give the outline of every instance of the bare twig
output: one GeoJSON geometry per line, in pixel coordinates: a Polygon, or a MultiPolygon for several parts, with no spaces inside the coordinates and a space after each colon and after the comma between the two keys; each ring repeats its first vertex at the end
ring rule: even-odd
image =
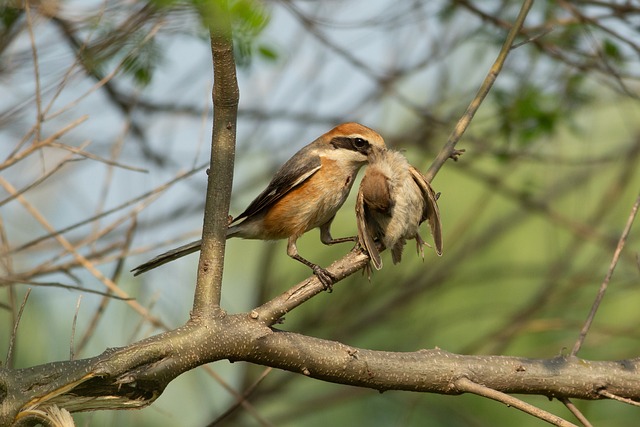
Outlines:
{"type": "Polygon", "coordinates": [[[8,367],[12,367],[13,365],[14,350],[15,342],[17,334],[17,330],[25,307],[29,296],[31,291],[30,287],[25,294],[24,298],[17,315],[14,324],[13,330],[10,338],[5,361],[5,365],[8,367]]]}
{"type": "Polygon", "coordinates": [[[85,115],[76,119],[67,125],[55,132],[50,136],[43,140],[38,140],[33,144],[24,150],[18,153],[12,152],[0,166],[0,171],[9,167],[30,155],[33,152],[41,148],[49,145],[66,133],[73,129],[88,119],[89,115],[85,115]]]}
{"type": "Polygon", "coordinates": [[[35,94],[37,113],[35,129],[35,135],[36,141],[40,141],[41,127],[43,119],[42,112],[42,105],[40,81],[40,74],[37,47],[32,22],[30,0],[26,0],[25,7],[25,12],[27,20],[27,26],[29,35],[34,67],[35,94]]]}
{"type": "MultiPolygon", "coordinates": [[[[23,194],[39,185],[45,181],[52,176],[53,176],[66,165],[68,165],[74,154],[70,153],[63,158],[53,167],[48,171],[43,174],[37,179],[26,186],[17,191],[13,195],[2,200],[0,200],[0,207],[9,202],[13,200],[19,195],[23,194]]],[[[81,148],[89,144],[88,142],[81,146],[81,148]]]]}
{"type": "Polygon", "coordinates": [[[572,401],[568,398],[563,397],[559,399],[569,410],[583,425],[585,427],[593,427],[592,425],[580,410],[574,405],[572,401]]]}
{"type": "Polygon", "coordinates": [[[446,160],[456,155],[455,146],[465,132],[480,106],[488,94],[501,70],[512,47],[515,39],[523,25],[526,17],[533,3],[533,0],[525,0],[515,21],[511,28],[495,61],[484,80],[478,92],[467,108],[463,115],[459,120],[445,145],[441,150],[425,175],[428,181],[434,180],[433,179],[446,160]]]}
{"type": "Polygon", "coordinates": [[[640,402],[638,401],[616,395],[606,390],[601,390],[600,389],[599,394],[610,399],[629,404],[630,405],[636,406],[640,407],[640,402]]]}
{"type": "Polygon", "coordinates": [[[147,173],[149,171],[146,169],[127,165],[116,162],[112,160],[106,159],[89,152],[82,150],[83,149],[56,142],[51,142],[49,145],[52,147],[63,149],[71,152],[80,156],[101,162],[107,165],[116,167],[131,171],[147,173]]]}
{"type": "Polygon", "coordinates": [[[66,233],[75,229],[93,222],[103,217],[128,207],[151,197],[153,197],[161,193],[176,183],[187,178],[196,173],[204,169],[207,165],[203,165],[186,172],[180,173],[174,178],[158,187],[135,198],[127,201],[113,208],[62,229],[54,231],[45,235],[23,244],[11,250],[10,253],[14,253],[22,251],[47,239],[66,233]]]}
{"type": "Polygon", "coordinates": [[[577,427],[576,425],[546,411],[540,409],[519,399],[504,393],[474,382],[467,378],[463,377],[455,381],[454,385],[458,390],[475,394],[501,402],[545,421],[559,427],[577,427]]]}
{"type": "MultiPolygon", "coordinates": [[[[255,391],[257,387],[267,376],[273,369],[268,366],[255,381],[243,393],[236,396],[236,402],[214,420],[208,424],[207,427],[214,427],[227,417],[233,412],[241,406],[247,406],[249,396],[255,391]]],[[[265,427],[273,426],[274,425],[260,415],[255,419],[261,425],[265,427]]],[[[254,408],[253,412],[255,412],[254,408]]]]}
{"type": "MultiPolygon", "coordinates": [[[[109,289],[122,298],[128,299],[131,297],[116,284],[105,276],[101,271],[96,268],[94,264],[78,252],[77,250],[67,239],[60,235],[56,235],[56,239],[61,246],[67,251],[74,256],[77,262],[81,265],[109,289]]],[[[52,234],[54,231],[53,227],[39,211],[21,195],[16,198],[32,216],[46,229],[52,234]]],[[[144,307],[134,300],[127,300],[127,304],[144,318],[156,326],[164,326],[164,323],[158,318],[150,314],[144,307]]],[[[9,194],[13,194],[17,191],[10,183],[0,176],[0,184],[9,194]]]]}
{"type": "MultiPolygon", "coordinates": [[[[97,327],[99,321],[102,317],[110,300],[111,293],[109,290],[106,295],[103,297],[95,311],[77,347],[78,353],[82,351],[89,341],[97,327]]],[[[128,229],[126,235],[126,239],[121,253],[121,257],[117,263],[111,278],[115,283],[122,272],[125,262],[125,256],[128,252],[136,230],[137,228],[137,217],[134,216],[128,229]]]]}
{"type": "Polygon", "coordinates": [[[628,217],[627,222],[619,240],[618,244],[615,250],[607,273],[603,281],[597,294],[588,316],[580,332],[580,334],[571,352],[571,356],[575,356],[580,349],[590,328],[599,306],[603,299],[623,248],[624,248],[625,244],[640,205],[640,194],[634,204],[628,217]]]}
{"type": "Polygon", "coordinates": [[[95,290],[73,285],[69,285],[58,282],[39,282],[35,281],[23,280],[18,278],[6,277],[2,277],[2,281],[17,284],[23,284],[31,286],[48,287],[55,287],[70,290],[99,295],[109,298],[119,300],[125,301],[134,299],[130,297],[125,298],[108,293],[95,290]]]}
{"type": "Polygon", "coordinates": [[[75,358],[75,354],[74,343],[76,331],[77,320],[79,312],[81,302],[82,298],[82,295],[79,295],[78,298],[76,308],[72,322],[72,326],[70,342],[70,356],[69,360],[74,360],[75,358]]]}
{"type": "MultiPolygon", "coordinates": [[[[137,336],[146,336],[141,333],[143,327],[145,323],[145,318],[141,317],[138,321],[135,326],[132,327],[129,339],[128,340],[129,342],[133,342],[137,336]]],[[[160,298],[160,295],[157,291],[150,299],[147,307],[147,311],[151,311],[160,298]]],[[[168,325],[164,324],[163,328],[166,332],[171,330],[168,325]]]]}

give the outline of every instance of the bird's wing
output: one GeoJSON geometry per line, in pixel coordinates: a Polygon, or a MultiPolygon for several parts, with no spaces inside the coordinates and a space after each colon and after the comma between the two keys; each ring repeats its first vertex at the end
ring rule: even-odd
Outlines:
{"type": "Polygon", "coordinates": [[[426,179],[423,174],[412,166],[409,166],[410,171],[414,180],[421,190],[425,201],[425,205],[422,220],[420,221],[428,220],[435,247],[436,253],[441,256],[443,243],[442,236],[442,227],[435,193],[426,179]]]}
{"type": "Polygon", "coordinates": [[[376,270],[380,270],[382,267],[382,262],[381,257],[373,237],[371,234],[374,231],[369,229],[367,218],[367,208],[365,205],[363,192],[359,191],[356,202],[356,214],[358,233],[358,240],[360,244],[367,252],[376,270]]]}
{"type": "Polygon", "coordinates": [[[375,241],[375,235],[378,231],[378,228],[371,217],[371,211],[374,210],[383,213],[388,213],[393,203],[391,199],[387,179],[380,171],[370,166],[367,170],[361,182],[356,203],[356,212],[358,232],[358,238],[360,242],[368,252],[374,267],[379,271],[382,267],[382,261],[377,247],[375,241]]]}
{"type": "Polygon", "coordinates": [[[266,189],[254,199],[246,209],[231,222],[234,223],[242,219],[256,214],[270,207],[293,189],[301,184],[317,172],[321,167],[321,161],[319,156],[315,155],[311,152],[311,147],[307,146],[301,150],[284,164],[276,173],[266,189]]]}

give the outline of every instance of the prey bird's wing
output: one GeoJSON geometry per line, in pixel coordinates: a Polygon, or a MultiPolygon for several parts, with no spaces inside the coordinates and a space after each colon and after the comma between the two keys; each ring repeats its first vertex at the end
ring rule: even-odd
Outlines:
{"type": "Polygon", "coordinates": [[[410,171],[414,180],[421,190],[425,201],[425,205],[423,215],[421,221],[428,220],[435,247],[436,252],[438,255],[442,255],[443,240],[442,237],[442,227],[435,193],[426,179],[423,174],[412,166],[409,166],[410,171]]]}
{"type": "Polygon", "coordinates": [[[359,191],[356,202],[356,214],[358,233],[358,240],[363,247],[367,252],[376,270],[380,270],[382,267],[382,262],[381,257],[373,237],[370,233],[374,232],[368,228],[367,213],[368,208],[365,205],[363,192],[359,191]]]}
{"type": "Polygon", "coordinates": [[[382,261],[379,251],[375,242],[375,238],[378,234],[379,230],[379,226],[372,217],[372,211],[376,211],[380,213],[388,213],[393,204],[390,194],[387,177],[376,168],[369,166],[361,182],[356,202],[356,212],[358,232],[358,239],[367,251],[376,270],[382,269],[382,261]]]}
{"type": "Polygon", "coordinates": [[[319,156],[314,154],[310,145],[301,150],[282,166],[276,173],[266,189],[253,200],[246,210],[232,220],[232,224],[242,219],[256,214],[270,207],[296,187],[300,185],[317,172],[321,167],[321,161],[319,156]]]}

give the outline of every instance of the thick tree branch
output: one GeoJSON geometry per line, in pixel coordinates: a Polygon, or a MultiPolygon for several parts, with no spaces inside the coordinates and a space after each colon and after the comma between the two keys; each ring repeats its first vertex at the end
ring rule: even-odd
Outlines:
{"type": "Polygon", "coordinates": [[[244,314],[197,319],[180,328],[120,349],[111,349],[94,358],[51,363],[20,370],[0,369],[0,389],[7,393],[0,406],[0,425],[10,425],[20,413],[45,405],[56,405],[72,411],[137,408],[150,405],[176,376],[197,366],[218,360],[247,361],[282,369],[331,382],[380,390],[401,390],[455,395],[470,391],[458,385],[462,378],[502,393],[534,394],[557,398],[603,399],[605,393],[636,402],[640,401],[640,358],[617,361],[590,361],[573,357],[557,357],[550,359],[535,359],[501,356],[468,356],[453,354],[440,349],[399,352],[377,351],[356,348],[340,343],[272,329],[244,314]]]}
{"type": "Polygon", "coordinates": [[[211,24],[211,48],[213,60],[214,80],[212,97],[214,109],[211,155],[206,197],[202,241],[192,316],[200,316],[210,314],[218,310],[220,302],[229,207],[231,194],[234,164],[237,114],[239,98],[239,89],[237,83],[229,11],[226,1],[211,2],[220,6],[214,12],[215,24],[211,24]]]}

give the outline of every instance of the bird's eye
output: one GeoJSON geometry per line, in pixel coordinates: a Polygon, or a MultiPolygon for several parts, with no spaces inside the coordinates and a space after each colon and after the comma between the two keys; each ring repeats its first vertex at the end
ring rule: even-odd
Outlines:
{"type": "Polygon", "coordinates": [[[353,145],[357,148],[362,148],[366,146],[367,145],[367,141],[362,138],[354,138],[353,143],[353,145]]]}

